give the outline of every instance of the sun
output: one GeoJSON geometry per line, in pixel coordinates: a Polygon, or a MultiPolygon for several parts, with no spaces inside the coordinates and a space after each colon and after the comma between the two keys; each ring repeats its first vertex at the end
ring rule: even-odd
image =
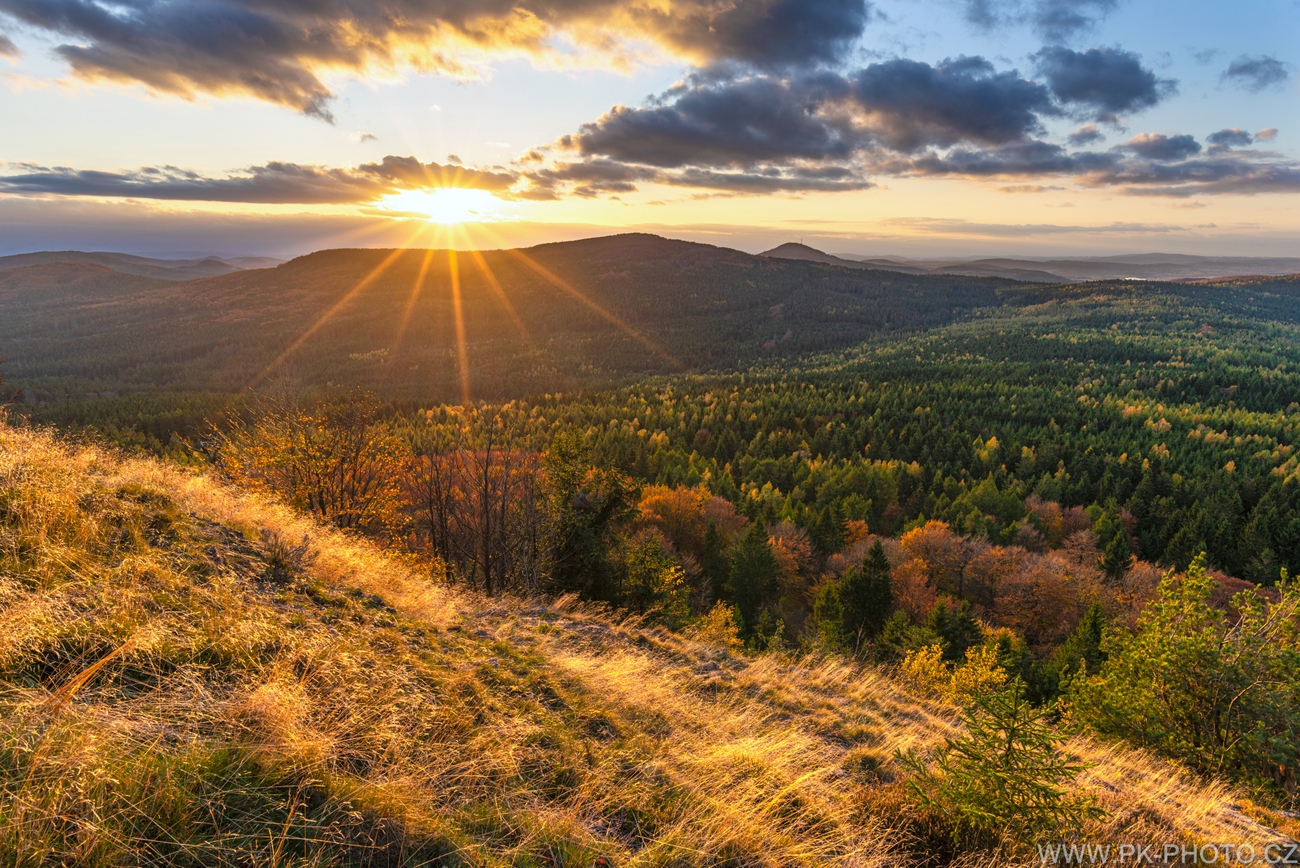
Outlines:
{"type": "Polygon", "coordinates": [[[407,190],[384,197],[384,205],[392,210],[422,215],[430,222],[442,224],[499,220],[498,207],[503,203],[485,190],[466,188],[438,188],[430,190],[407,190]]]}

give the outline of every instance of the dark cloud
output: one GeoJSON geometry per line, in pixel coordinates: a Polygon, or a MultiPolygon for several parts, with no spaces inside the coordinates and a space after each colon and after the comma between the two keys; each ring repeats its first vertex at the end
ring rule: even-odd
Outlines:
{"type": "Polygon", "coordinates": [[[996,72],[992,64],[982,57],[960,57],[934,65],[903,59],[870,65],[852,78],[854,107],[865,114],[871,138],[894,150],[911,151],[927,145],[948,146],[962,141],[994,145],[1020,140],[1041,128],[1040,116],[1058,113],[1046,88],[1021,77],[1016,71],[996,72]]]}
{"type": "Polygon", "coordinates": [[[156,91],[188,97],[198,93],[248,95],[330,120],[331,92],[319,76],[325,70],[361,75],[409,68],[472,77],[481,64],[481,53],[555,55],[562,40],[628,64],[636,45],[648,43],[669,54],[698,65],[730,60],[767,68],[837,61],[862,32],[871,14],[867,0],[680,0],[669,5],[651,0],[343,0],[0,0],[0,14],[70,40],[56,49],[80,78],[138,82],[156,91]]]}
{"type": "Polygon", "coordinates": [[[1099,142],[1104,140],[1105,136],[1100,130],[1096,123],[1092,123],[1080,127],[1070,134],[1068,138],[1069,142],[1075,146],[1082,146],[1099,142]]]}
{"type": "Polygon", "coordinates": [[[776,167],[771,166],[755,171],[720,171],[711,168],[695,167],[668,169],[645,166],[633,166],[605,159],[571,163],[559,163],[554,166],[524,173],[531,185],[519,197],[531,199],[557,199],[565,192],[585,198],[636,191],[639,183],[653,183],[679,187],[704,189],[742,194],[828,192],[868,189],[875,185],[863,177],[858,169],[839,165],[776,167]]]}
{"type": "MultiPolygon", "coordinates": [[[[880,162],[873,169],[901,176],[1042,179],[1050,177],[1069,178],[1084,187],[1115,189],[1129,195],[1179,197],[1220,194],[1300,193],[1300,162],[1247,151],[1215,152],[1202,156],[1193,151],[1185,159],[1167,160],[1169,152],[1159,153],[1160,159],[1153,159],[1128,146],[1105,152],[1070,152],[1059,146],[1043,142],[1027,142],[999,148],[979,150],[960,148],[945,154],[927,154],[919,157],[880,162]]],[[[1182,138],[1177,136],[1166,138],[1166,142],[1182,138]]]]}
{"type": "Polygon", "coordinates": [[[519,195],[536,197],[589,196],[625,193],[644,183],[706,188],[733,194],[865,189],[873,176],[938,176],[1024,181],[1015,190],[1041,187],[1044,179],[1071,179],[1083,186],[1114,187],[1134,194],[1181,196],[1202,193],[1252,193],[1290,190],[1300,168],[1287,158],[1231,148],[1262,139],[1232,128],[1211,135],[1208,152],[1189,134],[1143,133],[1106,152],[1086,149],[1105,138],[1096,123],[1085,124],[1068,137],[1068,146],[1042,140],[1043,122],[1081,106],[1113,119],[1116,112],[1150,107],[1172,90],[1133,54],[1119,49],[1074,50],[1050,46],[1036,56],[1046,83],[1029,82],[1014,71],[1000,71],[981,57],[950,59],[935,65],[904,59],[875,63],[857,71],[727,77],[727,70],[705,70],[638,108],[620,106],[548,149],[533,150],[518,165],[531,186],[519,195]]]}
{"type": "Polygon", "coordinates": [[[1233,61],[1221,76],[1221,80],[1235,84],[1252,92],[1259,92],[1267,88],[1278,86],[1288,80],[1292,73],[1291,65],[1267,55],[1257,56],[1241,55],[1233,61]]]}
{"type": "Polygon", "coordinates": [[[1254,136],[1239,128],[1231,128],[1217,131],[1206,137],[1208,142],[1213,146],[1225,148],[1234,147],[1243,147],[1251,145],[1254,141],[1254,136]]]}
{"type": "Polygon", "coordinates": [[[1168,162],[1182,160],[1201,152],[1201,146],[1192,136],[1184,134],[1170,136],[1156,133],[1142,133],[1129,140],[1121,147],[1149,160],[1168,162]]]}
{"type": "Polygon", "coordinates": [[[9,57],[14,58],[18,57],[21,53],[17,46],[11,39],[0,33],[0,57],[9,57]]]}
{"type": "Polygon", "coordinates": [[[862,33],[872,13],[866,0],[775,0],[760,2],[749,1],[732,4],[702,4],[709,12],[692,16],[682,15],[664,35],[672,44],[696,56],[716,60],[734,60],[763,68],[798,66],[836,61],[862,33]],[[734,5],[734,10],[721,13],[729,5],[734,5]]]}
{"type": "Polygon", "coordinates": [[[510,172],[483,171],[433,163],[423,163],[412,157],[387,156],[379,163],[368,163],[351,170],[280,162],[253,167],[238,175],[214,178],[174,167],[150,167],[128,172],[105,172],[42,167],[29,164],[10,165],[18,171],[0,176],[0,193],[36,195],[81,196],[267,204],[350,204],[371,202],[383,196],[408,189],[430,189],[440,187],[471,187],[505,195],[520,177],[510,172]]]}
{"type": "Polygon", "coordinates": [[[1040,116],[1058,113],[1047,89],[1012,72],[997,72],[988,61],[977,57],[952,59],[934,66],[904,59],[873,64],[849,76],[826,71],[792,77],[750,76],[732,79],[696,78],[641,108],[621,106],[559,141],[560,148],[589,157],[661,168],[730,169],[792,168],[807,162],[844,162],[867,150],[882,148],[905,152],[966,142],[994,145],[1021,140],[1041,129],[1040,116]]]}
{"type": "Polygon", "coordinates": [[[1099,20],[1105,17],[1117,8],[1119,0],[1037,0],[1033,2],[1018,0],[963,0],[964,19],[984,31],[1014,23],[1029,23],[1044,40],[1054,43],[1063,42],[1093,29],[1099,20]]]}
{"type": "Polygon", "coordinates": [[[1173,93],[1176,86],[1174,81],[1158,79],[1153,71],[1143,67],[1137,54],[1116,48],[1094,48],[1079,52],[1060,47],[1047,47],[1034,55],[1038,68],[1046,78],[1054,96],[1063,102],[1095,111],[1097,120],[1114,121],[1118,113],[1137,111],[1155,106],[1162,98],[1173,93]]]}
{"type": "Polygon", "coordinates": [[[829,104],[846,98],[850,84],[837,74],[825,73],[790,79],[750,77],[716,83],[693,84],[668,92],[672,102],[639,108],[619,106],[596,121],[582,126],[577,135],[563,138],[560,145],[586,155],[667,168],[690,165],[714,167],[743,167],[771,161],[845,159],[855,150],[847,125],[827,118],[821,111],[829,104]]]}
{"type": "Polygon", "coordinates": [[[1110,14],[1118,5],[1118,0],[1040,0],[1034,7],[1034,25],[1037,32],[1047,41],[1062,42],[1092,29],[1098,20],[1110,14]]]}
{"type": "Polygon", "coordinates": [[[1126,193],[1134,195],[1185,197],[1206,194],[1300,193],[1300,166],[1293,162],[1259,159],[1238,152],[1173,163],[1126,161],[1117,163],[1109,169],[1086,175],[1078,179],[1084,185],[1096,187],[1122,187],[1126,193]]]}
{"type": "Polygon", "coordinates": [[[908,159],[885,159],[874,166],[877,170],[904,176],[957,176],[975,178],[1037,178],[1057,176],[1074,176],[1111,167],[1117,160],[1112,154],[1085,152],[1071,152],[1058,145],[1041,141],[1028,141],[1000,147],[984,149],[958,148],[945,154],[931,153],[908,159]]]}

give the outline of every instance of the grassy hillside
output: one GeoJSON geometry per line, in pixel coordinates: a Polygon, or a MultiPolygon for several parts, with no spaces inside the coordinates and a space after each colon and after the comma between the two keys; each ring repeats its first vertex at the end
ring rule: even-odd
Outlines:
{"type": "Polygon", "coordinates": [[[103,266],[64,264],[0,271],[0,325],[0,349],[9,360],[7,374],[39,401],[108,392],[240,391],[273,367],[315,385],[365,386],[394,398],[449,398],[461,395],[458,307],[473,393],[485,397],[515,396],[611,382],[628,376],[716,368],[746,360],[848,346],[879,333],[936,326],[1000,302],[995,291],[1006,281],[901,275],[750,256],[737,251],[637,234],[513,250],[451,256],[447,251],[332,250],[309,255],[280,266],[171,285],[123,275],[98,282],[103,266]]]}
{"type": "MultiPolygon", "coordinates": [[[[748,657],[566,602],[489,600],[441,588],[368,544],[320,527],[286,509],[166,465],[59,443],[47,435],[0,426],[0,863],[20,865],[589,865],[602,854],[618,865],[923,865],[952,861],[942,820],[908,808],[892,757],[897,749],[932,743],[953,731],[955,714],[945,705],[914,699],[884,673],[827,660],[748,657]]],[[[1088,833],[1103,841],[1252,843],[1258,850],[1277,836],[1241,813],[1256,813],[1227,788],[1201,784],[1169,763],[1076,739],[1067,748],[1095,765],[1079,785],[1096,791],[1109,816],[1088,833]]],[[[994,857],[972,854],[960,864],[986,864],[994,857]]]]}

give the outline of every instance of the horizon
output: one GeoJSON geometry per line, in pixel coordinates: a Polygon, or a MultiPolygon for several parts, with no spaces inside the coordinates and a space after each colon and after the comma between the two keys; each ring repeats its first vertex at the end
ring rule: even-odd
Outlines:
{"type": "Polygon", "coordinates": [[[975,262],[983,260],[1013,260],[1031,262],[1105,260],[1138,257],[1168,257],[1172,259],[1266,261],[1300,259],[1300,252],[1293,256],[1283,255],[1259,256],[1224,254],[1192,254],[1172,251],[1150,250],[1116,253],[1078,253],[1032,254],[1012,252],[935,255],[909,255],[861,250],[826,249],[807,243],[806,239],[787,240],[770,245],[731,245],[720,239],[701,240],[688,234],[674,235],[631,228],[626,231],[611,231],[606,233],[542,241],[516,246],[477,247],[465,244],[444,246],[424,245],[414,246],[357,245],[327,246],[269,254],[250,253],[244,250],[220,251],[197,249],[184,250],[36,248],[7,251],[0,246],[0,260],[27,255],[70,253],[89,255],[118,255],[163,261],[179,262],[215,259],[230,264],[242,259],[271,259],[285,262],[333,250],[445,250],[490,252],[605,239],[623,235],[644,234],[667,240],[703,244],[759,256],[793,245],[838,258],[893,259],[901,262],[924,263],[975,262]]]}

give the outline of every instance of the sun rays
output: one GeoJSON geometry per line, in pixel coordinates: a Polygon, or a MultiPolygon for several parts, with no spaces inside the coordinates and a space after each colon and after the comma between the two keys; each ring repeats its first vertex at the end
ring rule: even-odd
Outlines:
{"type": "MultiPolygon", "coordinates": [[[[360,296],[408,254],[423,254],[401,311],[391,348],[390,366],[396,362],[398,350],[406,343],[420,300],[428,293],[444,292],[450,308],[455,357],[455,376],[460,399],[467,403],[473,400],[473,370],[466,304],[490,295],[510,322],[521,341],[536,350],[536,344],[518,310],[481,248],[497,246],[498,269],[504,260],[518,263],[568,298],[575,300],[662,360],[681,371],[685,366],[662,346],[520,249],[500,250],[499,237],[487,224],[437,219],[431,212],[428,219],[345,293],[325,309],[319,316],[249,383],[249,390],[261,385],[349,304],[359,302],[360,296]],[[476,298],[467,301],[458,249],[473,260],[475,272],[488,292],[479,291],[476,298]],[[436,261],[445,255],[447,268],[445,280],[434,277],[436,261]],[[422,249],[421,245],[431,242],[432,246],[422,249]]],[[[441,215],[454,214],[450,206],[441,215]]]]}

